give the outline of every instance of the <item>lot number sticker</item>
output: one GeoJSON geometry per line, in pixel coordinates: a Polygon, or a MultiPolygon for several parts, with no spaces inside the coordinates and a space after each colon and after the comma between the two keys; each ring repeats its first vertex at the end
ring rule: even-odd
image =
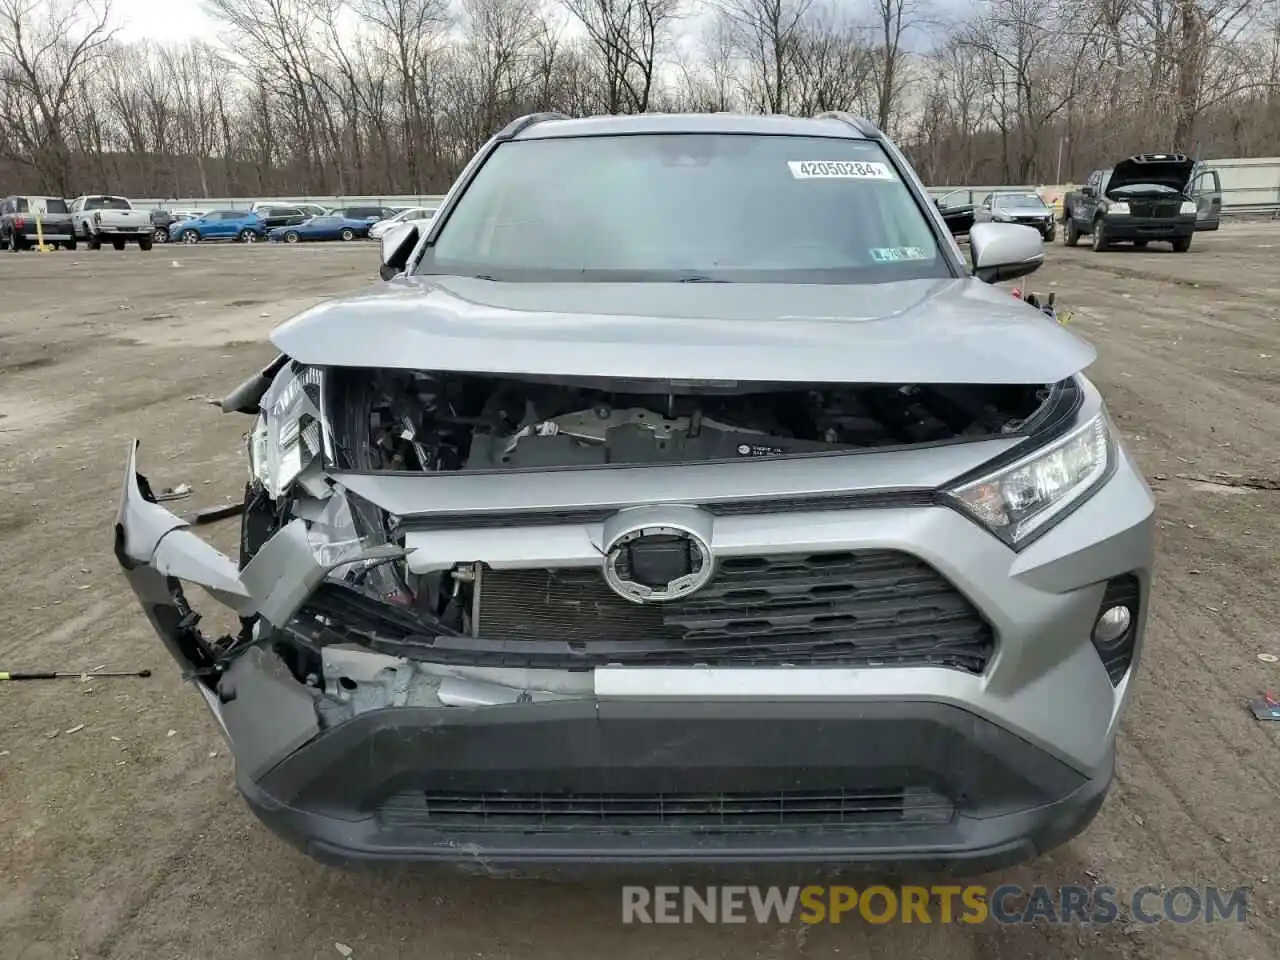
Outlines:
{"type": "Polygon", "coordinates": [[[794,179],[854,179],[895,180],[894,176],[886,164],[878,162],[826,161],[788,161],[788,166],[794,179]]]}

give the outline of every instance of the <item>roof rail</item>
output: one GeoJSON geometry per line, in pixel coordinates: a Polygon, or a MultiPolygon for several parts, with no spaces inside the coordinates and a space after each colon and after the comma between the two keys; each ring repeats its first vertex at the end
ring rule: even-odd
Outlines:
{"type": "Polygon", "coordinates": [[[876,126],[866,119],[852,114],[846,111],[833,110],[823,112],[816,115],[815,119],[833,119],[841,121],[849,125],[863,135],[872,138],[879,138],[883,135],[876,126]]]}
{"type": "Polygon", "coordinates": [[[528,127],[541,122],[551,120],[567,120],[572,118],[562,113],[556,112],[541,112],[525,115],[517,118],[512,121],[497,134],[496,138],[502,140],[508,140],[512,139],[528,127]]]}

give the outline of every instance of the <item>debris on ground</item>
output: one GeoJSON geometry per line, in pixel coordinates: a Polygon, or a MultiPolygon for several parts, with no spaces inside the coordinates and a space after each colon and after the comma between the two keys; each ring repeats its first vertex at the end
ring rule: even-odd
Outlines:
{"type": "Polygon", "coordinates": [[[171,488],[167,488],[155,495],[155,502],[164,502],[184,498],[191,495],[192,489],[190,485],[183,483],[171,488]]]}
{"type": "Polygon", "coordinates": [[[174,729],[169,729],[166,735],[167,738],[170,738],[176,735],[177,731],[174,729]]]}
{"type": "Polygon", "coordinates": [[[245,510],[243,501],[234,503],[207,508],[195,512],[186,519],[194,525],[206,524],[240,515],[245,510]]]}
{"type": "Polygon", "coordinates": [[[1272,664],[1280,662],[1280,658],[1276,655],[1268,653],[1257,653],[1257,658],[1260,662],[1272,664]]]}
{"type": "Polygon", "coordinates": [[[1258,721],[1280,721],[1280,699],[1276,699],[1272,692],[1268,692],[1256,697],[1252,698],[1247,702],[1250,709],[1258,721]]]}
{"type": "Polygon", "coordinates": [[[1176,476],[1182,480],[1218,486],[1259,490],[1280,490],[1280,479],[1268,477],[1250,476],[1222,473],[1218,473],[1212,476],[1200,474],[1180,474],[1176,476]]]}
{"type": "Polygon", "coordinates": [[[78,732],[84,728],[86,724],[80,723],[64,731],[64,733],[70,735],[78,732]]]}
{"type": "Polygon", "coordinates": [[[351,957],[353,953],[353,949],[349,946],[340,942],[335,942],[334,946],[337,951],[342,957],[347,958],[351,957]]]}

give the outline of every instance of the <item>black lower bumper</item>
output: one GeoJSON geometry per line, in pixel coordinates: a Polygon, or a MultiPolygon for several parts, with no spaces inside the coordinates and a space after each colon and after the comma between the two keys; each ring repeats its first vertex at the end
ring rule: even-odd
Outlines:
{"type": "Polygon", "coordinates": [[[470,708],[392,708],[366,713],[321,733],[253,781],[239,768],[238,786],[253,811],[269,828],[319,861],[337,865],[379,862],[445,863],[475,871],[578,870],[584,867],[757,866],[776,865],[978,873],[1030,859],[1076,836],[1093,819],[1111,782],[1111,758],[1089,778],[997,726],[952,705],[912,702],[652,702],[585,700],[470,708]]]}
{"type": "Polygon", "coordinates": [[[1178,218],[1153,218],[1126,216],[1105,218],[1106,239],[1120,242],[1139,240],[1170,241],[1194,236],[1196,228],[1196,217],[1192,215],[1178,218]]]}

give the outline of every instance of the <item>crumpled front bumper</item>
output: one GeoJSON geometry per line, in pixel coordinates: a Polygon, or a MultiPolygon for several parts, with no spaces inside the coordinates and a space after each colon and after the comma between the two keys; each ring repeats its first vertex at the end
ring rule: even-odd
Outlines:
{"type": "MultiPolygon", "coordinates": [[[[976,872],[1031,858],[1079,834],[1098,811],[1112,778],[1110,736],[1087,769],[1065,762],[976,703],[935,692],[962,681],[947,670],[830,671],[827,693],[779,694],[769,678],[779,671],[663,671],[663,693],[627,688],[656,670],[597,669],[591,692],[561,701],[443,708],[385,707],[333,725],[321,722],[319,690],[299,683],[273,651],[254,645],[216,677],[182,584],[195,584],[234,612],[282,629],[330,571],[297,520],[271,537],[242,570],[156,501],[136,465],[136,442],[129,451],[115,530],[115,551],[127,579],[157,633],[214,714],[235,757],[237,786],[253,811],[270,829],[320,860],[342,863],[376,861],[445,862],[484,870],[593,864],[736,864],[905,865],[976,872]],[[900,787],[931,790],[956,802],[947,820],[871,829],[770,829],[708,832],[668,823],[639,829],[484,820],[439,822],[423,817],[418,797],[553,798],[568,792],[598,797],[786,795],[866,790],[892,793],[900,787]],[[739,684],[738,694],[705,696],[684,688],[718,672],[721,687],[739,684]]],[[[1058,672],[1089,679],[1101,668],[1077,654],[1058,672]]],[[[963,680],[979,690],[980,677],[963,680]]]]}

